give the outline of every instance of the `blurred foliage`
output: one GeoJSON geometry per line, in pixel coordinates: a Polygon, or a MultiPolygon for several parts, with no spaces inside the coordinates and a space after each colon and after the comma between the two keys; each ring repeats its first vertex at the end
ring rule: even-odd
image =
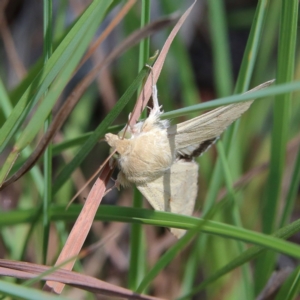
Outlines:
{"type": "MultiPolygon", "coordinates": [[[[257,100],[243,117],[227,130],[220,142],[197,160],[200,164],[199,191],[194,215],[204,217],[204,223],[198,224],[197,219],[153,212],[144,200],[144,210],[124,209],[132,204],[132,189],[112,190],[105,197],[96,221],[86,242],[86,246],[116,232],[120,234],[77,263],[76,270],[115,284],[166,299],[173,299],[186,295],[186,299],[276,299],[295,299],[299,293],[299,255],[294,247],[299,243],[299,223],[291,223],[299,217],[300,143],[300,123],[299,84],[284,93],[257,100]],[[177,242],[168,230],[158,226],[169,227],[170,222],[184,228],[199,227],[177,242]],[[140,238],[135,240],[130,234],[129,223],[149,224],[136,231],[140,238]],[[291,243],[285,243],[272,237],[271,233],[282,239],[290,238],[291,243]],[[129,259],[130,254],[143,259],[137,263],[133,258],[129,259]],[[248,243],[257,244],[260,248],[249,248],[248,243]]],[[[53,0],[49,23],[53,34],[51,44],[53,51],[48,60],[44,61],[43,48],[49,42],[43,32],[43,1],[2,1],[0,8],[0,60],[0,142],[0,155],[1,173],[15,173],[35,149],[43,133],[45,120],[51,112],[54,116],[77,85],[99,61],[106,58],[122,41],[141,26],[142,12],[150,9],[150,22],[178,11],[183,13],[194,1],[147,0],[137,1],[113,31],[88,60],[77,70],[80,61],[92,41],[104,31],[127,1],[79,1],[53,0]],[[16,149],[21,151],[17,158],[16,149]]],[[[176,115],[176,109],[191,107],[190,111],[173,120],[173,124],[196,116],[200,113],[194,105],[242,92],[275,77],[278,85],[299,80],[298,1],[199,0],[172,45],[158,81],[158,96],[165,112],[176,115]]],[[[76,204],[64,211],[70,200],[108,155],[108,146],[101,140],[95,141],[82,163],[78,160],[76,172],[64,179],[59,176],[82,150],[87,140],[99,125],[106,132],[116,131],[124,125],[135,104],[136,93],[118,116],[109,114],[138,75],[142,56],[151,54],[162,47],[172,27],[154,33],[150,40],[150,49],[140,50],[138,45],[132,47],[99,73],[96,79],[87,89],[51,144],[52,152],[49,164],[53,174],[44,172],[42,159],[35,163],[33,168],[17,181],[0,192],[1,258],[40,263],[47,257],[47,264],[53,264],[82,206],[76,204]],[[51,195],[49,205],[40,212],[46,191],[51,195]],[[109,115],[117,128],[102,120],[109,115]]],[[[74,288],[68,287],[63,293],[71,299],[97,299],[92,293],[74,295],[74,288]]],[[[89,187],[77,201],[83,203],[89,187]]],[[[0,287],[2,294],[11,295],[5,289],[0,287]]],[[[29,294],[23,294],[23,299],[31,299],[29,294]]]]}

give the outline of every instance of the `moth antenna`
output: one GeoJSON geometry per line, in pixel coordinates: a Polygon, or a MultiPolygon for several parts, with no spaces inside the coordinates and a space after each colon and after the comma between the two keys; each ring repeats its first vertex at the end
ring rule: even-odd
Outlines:
{"type": "Polygon", "coordinates": [[[150,69],[151,73],[152,85],[152,92],[153,108],[151,110],[150,115],[156,115],[161,113],[160,109],[161,107],[160,105],[159,107],[158,96],[157,86],[158,85],[154,84],[154,77],[153,70],[152,66],[146,64],[146,66],[150,69]]]}
{"type": "Polygon", "coordinates": [[[129,125],[132,115],[131,111],[128,116],[128,121],[123,132],[123,134],[121,138],[123,140],[126,134],[128,128],[129,126],[132,132],[132,127],[129,125]]]}
{"type": "Polygon", "coordinates": [[[121,139],[123,140],[127,131],[128,127],[129,127],[129,123],[131,119],[132,113],[130,112],[128,116],[128,121],[126,125],[121,139]]]}

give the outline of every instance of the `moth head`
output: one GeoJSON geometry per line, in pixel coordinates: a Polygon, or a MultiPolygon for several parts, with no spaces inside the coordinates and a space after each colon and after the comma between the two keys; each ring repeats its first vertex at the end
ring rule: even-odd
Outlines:
{"type": "Polygon", "coordinates": [[[114,135],[114,134],[109,133],[105,135],[105,139],[108,144],[114,149],[115,149],[117,153],[121,155],[125,154],[125,152],[129,150],[129,141],[125,139],[121,139],[118,135],[114,135]]]}

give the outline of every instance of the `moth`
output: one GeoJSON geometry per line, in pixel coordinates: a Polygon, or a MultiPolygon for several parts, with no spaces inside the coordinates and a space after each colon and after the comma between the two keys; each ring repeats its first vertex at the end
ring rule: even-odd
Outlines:
{"type": "MultiPolygon", "coordinates": [[[[106,142],[116,151],[118,158],[118,164],[120,171],[117,177],[117,183],[124,187],[128,186],[133,183],[149,202],[155,210],[187,215],[192,215],[198,190],[198,165],[193,159],[204,153],[216,140],[225,129],[242,115],[250,106],[254,100],[232,104],[220,107],[187,121],[171,126],[169,121],[160,119],[162,112],[158,102],[156,86],[154,86],[152,98],[154,104],[148,117],[133,126],[127,128],[126,137],[123,139],[124,129],[117,135],[109,133],[105,135],[106,142]]],[[[186,231],[174,228],[170,231],[179,239],[186,231]]],[[[269,81],[247,92],[255,91],[269,86],[273,81],[269,81]]]]}

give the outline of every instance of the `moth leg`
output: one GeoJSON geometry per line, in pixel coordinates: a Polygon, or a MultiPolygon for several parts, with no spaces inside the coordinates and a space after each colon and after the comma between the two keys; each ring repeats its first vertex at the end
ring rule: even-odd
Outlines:
{"type": "Polygon", "coordinates": [[[121,184],[120,183],[117,178],[115,181],[112,177],[111,179],[114,181],[114,185],[110,188],[106,190],[104,196],[105,196],[111,191],[115,188],[117,188],[119,192],[121,184]]]}
{"type": "Polygon", "coordinates": [[[123,172],[121,170],[118,174],[117,179],[115,183],[115,185],[119,190],[120,186],[126,187],[130,186],[130,183],[126,178],[123,172]]]}
{"type": "Polygon", "coordinates": [[[103,194],[103,198],[105,196],[115,188],[118,186],[115,185],[105,191],[104,196],[103,194]]]}

